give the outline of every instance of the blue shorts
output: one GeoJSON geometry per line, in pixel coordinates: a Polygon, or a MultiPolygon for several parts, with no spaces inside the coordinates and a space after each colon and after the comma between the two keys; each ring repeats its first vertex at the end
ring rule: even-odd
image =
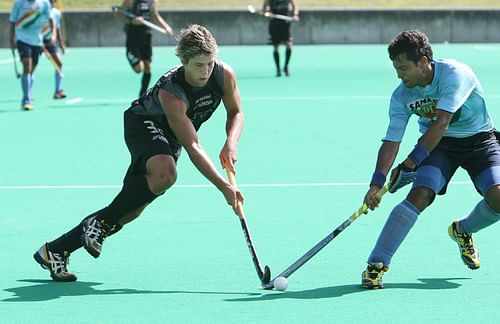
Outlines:
{"type": "Polygon", "coordinates": [[[491,186],[500,184],[500,135],[492,131],[479,133],[470,137],[462,138],[443,137],[436,147],[417,169],[417,176],[412,187],[424,186],[441,195],[445,193],[449,182],[458,168],[461,167],[467,171],[477,190],[483,196],[491,186]]]}
{"type": "Polygon", "coordinates": [[[39,57],[42,51],[42,47],[40,46],[33,46],[18,40],[17,43],[17,47],[19,54],[21,60],[28,58],[31,58],[33,66],[36,66],[38,62],[39,57]]]}

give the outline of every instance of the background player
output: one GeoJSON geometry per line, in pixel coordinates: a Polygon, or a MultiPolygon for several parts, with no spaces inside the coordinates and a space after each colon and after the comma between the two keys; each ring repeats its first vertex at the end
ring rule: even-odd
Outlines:
{"type": "Polygon", "coordinates": [[[434,60],[432,48],[426,35],[417,29],[399,33],[388,45],[389,56],[401,82],[392,95],[389,108],[390,120],[386,135],[379,151],[376,167],[365,201],[371,209],[378,207],[379,201],[375,194],[384,184],[386,175],[395,159],[410,116],[416,114],[419,118],[420,129],[423,134],[408,157],[391,172],[392,193],[415,177],[412,189],[405,199],[393,209],[368,259],[368,265],[362,276],[362,286],[368,288],[383,288],[382,275],[388,270],[392,257],[416,221],[420,213],[433,202],[436,194],[445,194],[448,183],[459,166],[466,170],[482,198],[473,210],[462,220],[453,222],[448,229],[450,237],[457,242],[463,262],[472,270],[480,267],[479,254],[470,235],[500,220],[500,145],[494,131],[493,123],[487,111],[482,86],[469,66],[454,60],[434,60]]]}
{"type": "Polygon", "coordinates": [[[166,31],[169,36],[173,36],[173,31],[169,24],[161,17],[157,9],[157,0],[123,0],[121,7],[128,10],[137,17],[133,19],[128,18],[123,14],[119,12],[115,12],[115,17],[120,20],[125,22],[126,38],[126,53],[128,61],[136,73],[143,73],[141,81],[141,87],[138,96],[142,96],[148,88],[151,77],[152,61],[152,39],[151,30],[142,23],[144,20],[153,21],[161,26],[166,31]]]}
{"type": "Polygon", "coordinates": [[[240,96],[235,74],[230,66],[216,58],[217,46],[215,39],[207,29],[198,25],[192,25],[180,33],[176,50],[182,64],[164,74],[146,94],[133,102],[124,114],[125,138],[132,160],[124,179],[122,190],[108,206],[87,217],[71,230],[52,242],[44,244],[34,255],[36,261],[49,270],[53,279],[57,281],[75,281],[77,276],[67,271],[67,261],[70,253],[83,246],[94,258],[100,255],[103,241],[108,236],[117,232],[125,224],[139,216],[145,207],[174,184],[177,176],[176,165],[182,147],[185,148],[191,160],[201,173],[221,191],[228,204],[232,206],[235,213],[239,212],[238,203],[244,201],[240,191],[225,180],[219,173],[199,141],[197,131],[223,101],[227,114],[226,128],[227,137],[219,156],[221,164],[229,167],[234,173],[234,162],[237,158],[237,147],[243,126],[243,114],[240,103],[240,96]]]}
{"type": "MultiPolygon", "coordinates": [[[[290,76],[289,63],[292,52],[292,46],[291,23],[288,21],[272,18],[269,22],[269,31],[270,41],[273,46],[273,56],[277,71],[276,76],[281,77],[279,46],[281,43],[285,43],[286,47],[285,56],[285,61],[283,69],[286,76],[290,76]]],[[[299,21],[299,9],[294,0],[265,0],[263,4],[262,13],[269,12],[276,14],[289,16],[291,11],[294,20],[299,21]]]]}
{"type": "MultiPolygon", "coordinates": [[[[34,81],[34,73],[42,49],[43,43],[41,32],[41,28],[44,23],[48,22],[53,29],[54,23],[50,15],[51,6],[48,0],[16,0],[11,11],[9,19],[9,45],[12,50],[17,48],[23,67],[23,72],[21,78],[21,82],[23,95],[22,99],[21,108],[25,110],[33,110],[33,103],[32,88],[34,81]]],[[[52,39],[55,42],[55,33],[52,39]]]]}
{"type": "Polygon", "coordinates": [[[64,38],[62,33],[61,24],[61,11],[54,6],[55,0],[49,0],[52,6],[51,11],[51,17],[54,23],[54,30],[51,29],[49,23],[42,27],[42,31],[44,42],[44,46],[46,50],[51,57],[51,59],[58,67],[58,69],[55,69],[55,91],[53,97],[55,99],[59,99],[66,98],[66,95],[63,90],[62,87],[63,70],[62,65],[62,58],[61,54],[64,54],[65,50],[64,38]],[[52,42],[51,40],[54,33],[57,35],[55,37],[56,41],[52,42]]]}

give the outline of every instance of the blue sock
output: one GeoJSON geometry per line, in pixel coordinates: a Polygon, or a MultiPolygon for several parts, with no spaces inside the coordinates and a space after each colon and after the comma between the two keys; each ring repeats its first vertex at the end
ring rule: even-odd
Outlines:
{"type": "Polygon", "coordinates": [[[406,200],[404,200],[393,209],[386,222],[380,234],[375,246],[368,259],[368,262],[382,262],[388,268],[394,254],[416,221],[418,216],[420,213],[416,207],[406,200]]]}
{"type": "Polygon", "coordinates": [[[476,206],[468,216],[460,220],[459,223],[462,232],[469,233],[475,233],[486,227],[487,227],[500,220],[500,213],[496,213],[487,203],[483,198],[476,206]]]}
{"type": "MultiPolygon", "coordinates": [[[[55,71],[55,91],[57,92],[61,90],[62,90],[62,78],[61,74],[57,71],[55,71]]],[[[61,73],[62,71],[62,66],[61,68],[61,73]]]]}
{"type": "Polygon", "coordinates": [[[26,103],[30,103],[31,101],[31,97],[29,96],[30,92],[30,88],[31,88],[30,84],[31,78],[31,74],[23,74],[21,78],[23,96],[22,100],[23,104],[26,103]]]}

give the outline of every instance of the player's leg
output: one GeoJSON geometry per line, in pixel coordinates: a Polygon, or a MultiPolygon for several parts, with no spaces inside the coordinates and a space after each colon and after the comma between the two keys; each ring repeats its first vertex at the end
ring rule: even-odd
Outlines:
{"type": "Polygon", "coordinates": [[[491,135],[485,135],[484,139],[466,154],[468,162],[463,166],[469,173],[478,191],[483,197],[469,214],[460,220],[452,223],[449,228],[449,234],[459,245],[463,262],[471,269],[476,269],[480,267],[479,256],[471,234],[476,233],[500,220],[500,145],[492,133],[491,135]]]}
{"type": "Polygon", "coordinates": [[[54,75],[55,87],[53,98],[56,99],[61,99],[66,98],[66,94],[64,92],[62,88],[63,70],[63,64],[60,53],[61,53],[59,46],[50,42],[44,42],[44,46],[50,56],[52,61],[59,67],[59,70],[55,69],[54,75]]]}
{"type": "Polygon", "coordinates": [[[276,23],[275,19],[271,19],[269,23],[269,28],[270,42],[273,46],[273,59],[275,64],[276,70],[276,76],[279,77],[281,76],[280,62],[279,45],[280,45],[279,30],[278,31],[279,26],[276,23]]]}
{"type": "Polygon", "coordinates": [[[95,217],[87,220],[84,224],[85,229],[82,237],[82,241],[87,251],[94,257],[98,257],[101,252],[103,241],[114,228],[120,225],[120,220],[126,215],[138,210],[139,214],[142,209],[173,185],[176,179],[176,160],[178,156],[178,151],[176,147],[171,147],[163,133],[162,128],[149,119],[136,115],[128,110],[125,114],[125,139],[132,156],[132,162],[126,175],[122,189],[112,202],[95,217]]]}
{"type": "Polygon", "coordinates": [[[21,41],[17,41],[17,47],[19,55],[23,68],[23,72],[21,77],[22,93],[23,91],[22,101],[21,105],[23,110],[29,110],[33,109],[31,89],[32,77],[33,66],[32,51],[32,46],[21,41]]]}
{"type": "Polygon", "coordinates": [[[286,43],[285,41],[286,46],[285,57],[284,72],[286,76],[290,76],[289,64],[292,52],[293,42],[291,35],[290,28],[290,23],[288,23],[288,27],[286,30],[284,37],[286,38],[286,43]]]}
{"type": "Polygon", "coordinates": [[[458,166],[454,163],[452,158],[449,157],[437,147],[417,170],[417,177],[410,192],[405,200],[396,206],[391,212],[368,259],[368,265],[366,270],[362,274],[362,286],[371,289],[383,288],[382,276],[389,268],[391,262],[394,255],[413,226],[416,222],[419,214],[433,202],[437,193],[444,194],[448,183],[458,166]]]}
{"type": "Polygon", "coordinates": [[[139,96],[142,96],[146,91],[148,89],[151,78],[152,58],[152,51],[151,34],[147,34],[150,36],[144,38],[143,42],[141,49],[141,57],[144,66],[143,70],[143,74],[141,80],[141,86],[139,96]]]}

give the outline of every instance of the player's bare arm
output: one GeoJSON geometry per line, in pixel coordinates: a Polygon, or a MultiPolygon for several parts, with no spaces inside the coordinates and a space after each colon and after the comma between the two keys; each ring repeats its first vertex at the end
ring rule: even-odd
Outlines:
{"type": "Polygon", "coordinates": [[[296,21],[300,20],[299,19],[299,9],[297,5],[294,0],[291,0],[290,3],[291,3],[292,15],[293,19],[296,21]]]}
{"type": "Polygon", "coordinates": [[[169,24],[162,18],[157,9],[157,0],[153,1],[152,13],[152,17],[154,21],[162,27],[167,33],[171,38],[174,35],[173,30],[169,24]]]}
{"type": "Polygon", "coordinates": [[[236,214],[237,203],[241,198],[241,194],[238,189],[227,182],[219,173],[208,155],[202,147],[195,129],[191,121],[186,114],[187,110],[186,104],[177,97],[164,89],[160,89],[158,97],[170,126],[180,143],[186,150],[191,160],[198,170],[222,192],[228,204],[231,205],[236,214]]]}
{"type": "Polygon", "coordinates": [[[225,64],[224,67],[224,95],[222,99],[227,113],[226,129],[227,139],[219,155],[220,160],[222,167],[229,166],[231,171],[235,173],[234,161],[237,161],[237,148],[240,136],[243,129],[244,121],[243,113],[241,107],[241,101],[239,89],[237,85],[236,77],[233,69],[229,65],[225,64]]]}
{"type": "Polygon", "coordinates": [[[10,22],[9,23],[9,46],[11,49],[15,49],[16,48],[15,39],[15,27],[14,23],[10,22]]]}
{"type": "MultiPolygon", "coordinates": [[[[439,142],[447,130],[451,120],[454,114],[438,109],[437,110],[436,119],[420,139],[419,143],[429,152],[433,150],[439,142]]],[[[403,163],[412,169],[416,167],[415,162],[408,158],[403,163]]]]}
{"type": "MultiPolygon", "coordinates": [[[[379,149],[377,161],[375,171],[387,175],[390,169],[394,162],[400,147],[400,143],[396,142],[384,141],[379,149]]],[[[376,194],[381,188],[380,186],[372,183],[370,184],[370,188],[365,196],[364,201],[371,210],[377,208],[381,200],[376,194]]]]}

